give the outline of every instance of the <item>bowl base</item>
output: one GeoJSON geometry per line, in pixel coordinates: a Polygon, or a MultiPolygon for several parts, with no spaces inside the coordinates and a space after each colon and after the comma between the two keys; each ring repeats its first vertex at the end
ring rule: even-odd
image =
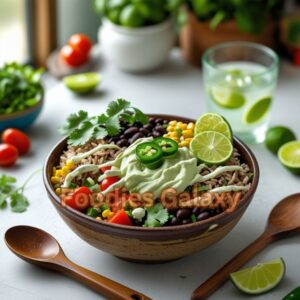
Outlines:
{"type": "Polygon", "coordinates": [[[156,260],[158,261],[152,260],[143,260],[127,258],[122,257],[118,256],[114,256],[117,258],[121,260],[122,260],[133,263],[146,264],[162,264],[176,261],[183,258],[183,257],[176,258],[167,260],[156,260]]]}

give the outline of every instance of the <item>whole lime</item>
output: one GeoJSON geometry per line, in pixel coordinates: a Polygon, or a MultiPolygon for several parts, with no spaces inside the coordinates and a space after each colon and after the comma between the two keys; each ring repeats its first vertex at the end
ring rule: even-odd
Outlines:
{"type": "Polygon", "coordinates": [[[129,4],[122,10],[120,17],[120,21],[121,25],[128,27],[139,27],[143,25],[144,21],[144,20],[139,10],[135,5],[129,4]]]}
{"type": "Polygon", "coordinates": [[[281,146],[291,141],[296,140],[296,137],[292,130],[284,126],[277,126],[270,128],[267,132],[265,142],[266,147],[272,152],[276,155],[278,151],[281,146]]]}

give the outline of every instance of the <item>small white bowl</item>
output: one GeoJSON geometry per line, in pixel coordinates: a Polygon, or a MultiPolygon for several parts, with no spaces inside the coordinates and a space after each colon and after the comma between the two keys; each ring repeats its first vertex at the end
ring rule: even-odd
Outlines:
{"type": "Polygon", "coordinates": [[[129,28],[116,25],[106,19],[103,20],[103,25],[99,28],[98,37],[101,49],[108,60],[116,65],[122,70],[132,72],[138,72],[149,71],[157,68],[164,64],[174,44],[175,36],[172,19],[171,18],[157,25],[138,28],[129,28]]]}

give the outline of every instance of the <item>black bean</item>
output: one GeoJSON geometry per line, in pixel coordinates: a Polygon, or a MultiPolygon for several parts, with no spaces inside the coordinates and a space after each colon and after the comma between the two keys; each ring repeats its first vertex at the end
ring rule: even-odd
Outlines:
{"type": "Polygon", "coordinates": [[[148,129],[144,128],[140,128],[140,130],[139,131],[143,133],[143,134],[147,136],[150,132],[148,129]]]}
{"type": "Polygon", "coordinates": [[[152,135],[154,137],[160,137],[162,134],[159,132],[155,130],[153,130],[152,135]]]}
{"type": "Polygon", "coordinates": [[[150,117],[149,120],[150,123],[156,123],[156,118],[154,117],[150,117]]]}
{"type": "Polygon", "coordinates": [[[176,208],[169,208],[167,209],[169,214],[175,215],[178,209],[176,208]]]}
{"type": "Polygon", "coordinates": [[[163,124],[168,124],[170,122],[167,120],[163,120],[163,124]]]}
{"type": "Polygon", "coordinates": [[[206,211],[201,213],[197,216],[197,220],[199,221],[204,220],[210,217],[210,214],[206,211]]]}
{"type": "Polygon", "coordinates": [[[163,123],[163,119],[161,118],[157,118],[155,121],[156,124],[162,124],[163,123]]]}
{"type": "Polygon", "coordinates": [[[186,219],[182,220],[181,224],[184,225],[184,224],[188,224],[192,222],[190,219],[186,219]]]}
{"type": "Polygon", "coordinates": [[[175,217],[173,217],[170,222],[171,225],[178,225],[179,224],[179,220],[175,217]]]}
{"type": "Polygon", "coordinates": [[[192,209],[192,213],[196,215],[200,214],[201,211],[199,207],[195,207],[192,209]]]}
{"type": "Polygon", "coordinates": [[[154,129],[155,130],[161,133],[161,134],[165,133],[165,129],[160,125],[157,125],[154,129]]]}
{"type": "Polygon", "coordinates": [[[120,134],[120,139],[124,139],[125,137],[125,135],[123,133],[121,136],[120,134]]]}
{"type": "Polygon", "coordinates": [[[176,214],[176,217],[181,220],[185,219],[190,217],[191,213],[192,212],[188,209],[186,208],[182,208],[178,210],[176,214]]]}
{"type": "Polygon", "coordinates": [[[117,145],[120,147],[124,147],[128,146],[129,142],[128,144],[128,139],[123,139],[125,138],[121,139],[117,142],[117,145]]]}
{"type": "Polygon", "coordinates": [[[109,137],[107,141],[109,142],[107,143],[112,143],[113,142],[113,138],[111,137],[109,137]]]}
{"type": "Polygon", "coordinates": [[[153,127],[150,123],[145,125],[142,127],[148,130],[152,130],[153,128],[153,127]]]}
{"type": "Polygon", "coordinates": [[[145,137],[144,136],[144,134],[140,132],[137,132],[137,133],[133,135],[129,141],[130,144],[134,143],[137,139],[145,137]]]}
{"type": "Polygon", "coordinates": [[[124,131],[124,135],[128,138],[129,137],[131,137],[138,132],[139,132],[139,128],[137,127],[131,127],[129,128],[124,131]]]}

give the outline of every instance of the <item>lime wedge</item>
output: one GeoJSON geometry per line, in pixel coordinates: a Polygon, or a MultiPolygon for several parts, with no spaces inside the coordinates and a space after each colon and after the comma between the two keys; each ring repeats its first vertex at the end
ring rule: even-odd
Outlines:
{"type": "Polygon", "coordinates": [[[236,109],[242,107],[246,102],[246,100],[242,93],[233,90],[229,88],[228,88],[215,87],[211,89],[211,96],[214,102],[220,106],[224,108],[231,109],[236,109]]]}
{"type": "Polygon", "coordinates": [[[291,141],[281,146],[278,152],[278,157],[281,163],[288,169],[292,172],[296,174],[300,174],[300,141],[291,141]]]}
{"type": "Polygon", "coordinates": [[[93,90],[100,83],[101,79],[101,75],[97,73],[81,73],[83,74],[78,74],[65,77],[64,78],[63,80],[66,86],[71,90],[78,93],[87,93],[93,90]]]}
{"type": "Polygon", "coordinates": [[[207,131],[213,131],[218,132],[226,136],[228,139],[232,140],[232,131],[230,126],[226,119],[220,115],[215,113],[206,113],[201,116],[197,121],[195,127],[195,135],[202,132],[207,131]]]}
{"type": "Polygon", "coordinates": [[[279,258],[268,262],[257,264],[256,266],[244,269],[240,271],[230,274],[230,278],[233,283],[239,290],[248,294],[259,294],[264,293],[272,289],[277,286],[284,276],[285,272],[285,264],[283,258],[279,258]]]}
{"type": "Polygon", "coordinates": [[[212,131],[206,131],[197,134],[192,140],[190,144],[190,149],[199,160],[207,164],[212,165],[217,164],[221,164],[227,161],[231,157],[233,150],[232,142],[225,135],[218,132],[212,131]]]}
{"type": "Polygon", "coordinates": [[[272,98],[268,96],[263,98],[262,98],[252,104],[245,113],[244,116],[244,122],[247,124],[252,124],[256,123],[260,121],[265,117],[269,110],[272,102],[272,98]]]}

